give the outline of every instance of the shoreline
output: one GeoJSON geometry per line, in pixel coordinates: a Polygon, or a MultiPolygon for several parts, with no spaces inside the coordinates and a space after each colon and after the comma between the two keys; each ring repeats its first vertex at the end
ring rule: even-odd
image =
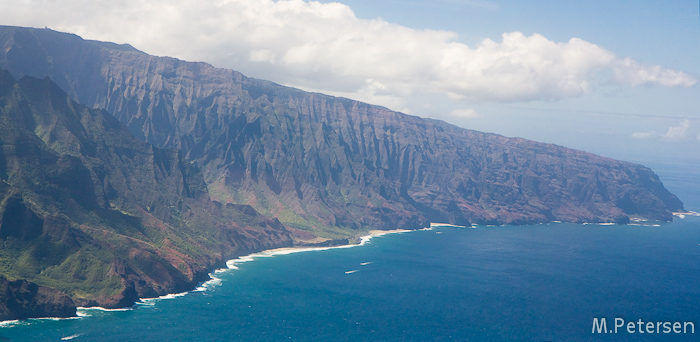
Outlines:
{"type": "MultiPolygon", "coordinates": [[[[385,235],[412,232],[420,230],[429,230],[432,228],[424,228],[413,230],[402,229],[388,230],[370,230],[367,235],[360,236],[356,239],[357,243],[352,243],[344,245],[321,247],[304,247],[306,246],[276,248],[253,253],[232,259],[226,261],[226,268],[221,268],[215,269],[209,273],[210,280],[201,283],[192,290],[179,293],[169,294],[157,297],[145,298],[141,298],[130,307],[124,308],[109,309],[100,307],[77,307],[77,312],[75,317],[61,318],[33,318],[27,319],[27,321],[49,319],[76,319],[92,316],[84,312],[91,310],[97,310],[105,312],[112,312],[129,311],[134,309],[138,306],[148,305],[149,306],[160,300],[172,299],[184,296],[193,292],[199,292],[206,291],[208,287],[215,286],[221,283],[221,279],[214,275],[231,270],[238,270],[237,264],[252,261],[257,258],[272,257],[279,255],[285,255],[304,252],[357,247],[365,244],[373,238],[385,235]]],[[[23,321],[6,321],[0,322],[0,328],[18,323],[23,321]]]]}
{"type": "MultiPolygon", "coordinates": [[[[431,223],[428,227],[410,230],[406,229],[382,230],[369,230],[366,235],[360,235],[353,239],[357,242],[341,245],[317,247],[309,246],[285,247],[270,249],[252,253],[232,259],[227,260],[224,267],[215,269],[208,273],[210,279],[199,283],[191,290],[178,293],[171,293],[156,297],[141,298],[130,307],[109,309],[101,307],[77,307],[76,316],[63,318],[53,317],[42,317],[19,320],[0,321],[0,329],[33,320],[49,320],[78,319],[91,316],[84,311],[96,310],[106,312],[116,312],[133,310],[138,306],[150,306],[161,300],[172,299],[188,295],[193,292],[204,292],[210,287],[219,285],[222,280],[215,274],[238,269],[238,264],[255,260],[257,258],[263,258],[304,252],[357,247],[368,243],[372,238],[392,234],[396,234],[420,231],[428,231],[440,227],[467,228],[475,229],[479,227],[504,227],[510,225],[487,225],[481,226],[474,224],[470,226],[462,226],[439,223],[431,223]]],[[[581,225],[622,226],[645,226],[658,227],[658,224],[645,224],[635,221],[626,224],[593,222],[577,223],[581,225]]],[[[700,216],[697,212],[690,211],[679,213],[672,213],[682,219],[686,216],[700,216]]],[[[558,220],[541,224],[563,223],[558,220]]]]}
{"type": "MultiPolygon", "coordinates": [[[[320,251],[324,250],[350,248],[361,246],[369,242],[372,238],[390,234],[396,234],[400,233],[413,232],[418,230],[395,229],[397,230],[370,230],[368,235],[364,235],[360,236],[356,239],[357,243],[352,243],[344,245],[319,247],[307,247],[303,246],[297,247],[285,247],[266,250],[250,254],[226,261],[227,268],[218,269],[211,273],[217,273],[232,269],[236,270],[237,268],[236,264],[252,261],[256,258],[267,257],[313,251],[320,251]]],[[[212,280],[203,283],[202,286],[212,281],[212,280]]]]}

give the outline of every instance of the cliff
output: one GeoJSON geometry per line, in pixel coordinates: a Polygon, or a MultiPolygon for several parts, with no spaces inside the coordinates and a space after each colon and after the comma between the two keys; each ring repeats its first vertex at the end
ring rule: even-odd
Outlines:
{"type": "Polygon", "coordinates": [[[554,221],[581,222],[626,222],[636,216],[657,220],[672,220],[672,211],[682,209],[682,203],[664,188],[656,175],[647,168],[557,146],[462,129],[442,122],[410,116],[360,102],[297,90],[244,76],[234,71],[215,68],[207,64],[186,62],[171,58],[151,56],[130,47],[82,40],[76,36],[45,30],[4,27],[0,31],[0,43],[6,52],[0,55],[0,64],[15,75],[50,76],[80,102],[109,111],[128,126],[133,134],[158,146],[181,149],[187,158],[201,166],[212,197],[225,203],[249,204],[265,215],[279,218],[284,224],[329,237],[342,236],[347,229],[417,228],[431,221],[447,221],[453,224],[519,224],[554,221]]]}
{"type": "Polygon", "coordinates": [[[20,280],[10,281],[0,274],[0,321],[47,317],[55,317],[62,318],[76,316],[76,307],[73,301],[68,296],[61,292],[50,288],[39,286],[25,280],[20,280]]]}
{"type": "Polygon", "coordinates": [[[25,77],[16,82],[7,71],[0,70],[0,239],[4,247],[0,250],[0,274],[12,279],[31,281],[34,285],[12,285],[22,289],[27,288],[41,295],[44,287],[63,291],[79,306],[97,305],[109,308],[131,306],[139,298],[189,290],[206,278],[213,267],[234,256],[275,247],[290,246],[292,241],[286,228],[276,220],[265,218],[249,206],[217,203],[210,199],[201,172],[193,165],[183,159],[179,151],[156,148],[133,137],[124,125],[103,110],[92,110],[76,103],[51,80],[25,77]]]}

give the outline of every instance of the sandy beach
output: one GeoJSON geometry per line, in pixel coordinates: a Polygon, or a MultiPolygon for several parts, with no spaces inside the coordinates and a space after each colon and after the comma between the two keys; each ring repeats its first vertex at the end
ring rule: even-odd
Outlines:
{"type": "Polygon", "coordinates": [[[322,247],[288,247],[272,249],[254,253],[227,261],[226,266],[227,264],[228,269],[238,269],[237,264],[254,260],[255,258],[264,257],[270,257],[278,255],[283,255],[311,251],[317,251],[344,248],[350,248],[363,245],[369,241],[374,237],[390,234],[412,232],[413,230],[398,229],[394,230],[370,230],[368,235],[359,236],[358,243],[345,245],[322,247]]]}

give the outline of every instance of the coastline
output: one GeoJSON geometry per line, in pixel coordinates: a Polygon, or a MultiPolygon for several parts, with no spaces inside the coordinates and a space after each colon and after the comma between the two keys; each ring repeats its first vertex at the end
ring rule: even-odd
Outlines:
{"type": "Polygon", "coordinates": [[[84,308],[77,308],[81,310],[95,309],[106,311],[112,311],[131,310],[135,307],[141,305],[154,305],[156,301],[166,299],[171,299],[184,296],[192,292],[201,292],[212,286],[218,286],[222,280],[214,275],[231,270],[239,270],[237,264],[253,261],[257,258],[275,257],[273,256],[313,251],[320,251],[334,249],[352,248],[364,245],[373,238],[385,235],[412,232],[420,230],[429,230],[433,228],[425,228],[413,230],[402,229],[388,230],[370,230],[367,235],[360,236],[356,239],[357,243],[353,243],[335,246],[313,247],[302,246],[296,247],[286,247],[270,249],[257,252],[231,259],[226,261],[226,268],[218,268],[209,273],[210,280],[201,283],[193,290],[175,294],[167,294],[162,296],[150,298],[142,298],[130,308],[116,309],[106,309],[98,307],[84,308]]]}
{"type": "MultiPolygon", "coordinates": [[[[369,230],[367,235],[361,235],[355,239],[356,243],[351,243],[343,245],[316,247],[304,246],[275,248],[256,252],[225,261],[226,268],[216,268],[209,273],[210,280],[202,282],[192,290],[179,293],[166,294],[162,296],[149,298],[141,298],[131,307],[124,308],[108,309],[100,307],[77,307],[78,312],[76,317],[62,318],[32,318],[35,319],[73,319],[85,317],[90,316],[79,311],[98,310],[107,312],[114,311],[124,311],[133,310],[136,306],[145,305],[155,305],[156,301],[176,298],[184,296],[192,292],[201,292],[212,286],[218,286],[222,280],[214,275],[231,270],[238,270],[238,264],[255,260],[257,258],[263,258],[304,252],[357,247],[365,244],[373,238],[390,234],[396,234],[420,231],[434,230],[434,228],[443,227],[466,228],[476,229],[478,225],[464,226],[442,223],[432,223],[427,227],[411,230],[405,229],[383,230],[369,230]]],[[[700,214],[690,211],[691,212],[673,213],[683,219],[685,215],[694,216],[700,216],[700,214]]],[[[615,223],[579,223],[583,225],[600,225],[607,226],[620,225],[615,223]]],[[[660,226],[658,225],[646,225],[635,222],[622,225],[637,226],[660,226]]],[[[0,328],[5,323],[10,321],[0,322],[0,328]]],[[[561,223],[560,221],[556,221],[548,223],[561,223]]]]}
{"type": "MultiPolygon", "coordinates": [[[[239,257],[235,259],[228,260],[226,263],[227,268],[214,270],[213,274],[232,269],[238,269],[237,264],[252,261],[256,258],[267,257],[272,257],[278,255],[284,255],[312,251],[318,251],[334,249],[351,248],[361,246],[369,242],[372,238],[389,234],[393,234],[413,232],[418,230],[394,229],[396,230],[370,230],[368,235],[364,235],[360,236],[356,239],[357,243],[353,243],[344,245],[321,247],[306,247],[302,246],[298,247],[286,247],[266,250],[239,257]]],[[[215,280],[213,279],[203,283],[202,286],[215,280]]]]}
{"type": "MultiPolygon", "coordinates": [[[[428,230],[432,228],[424,228],[415,230],[398,229],[392,230],[370,230],[367,235],[360,236],[356,239],[357,243],[352,243],[343,245],[323,247],[304,247],[306,246],[276,248],[253,253],[226,261],[226,268],[218,268],[209,273],[210,280],[201,283],[192,290],[179,293],[169,294],[157,297],[147,298],[141,298],[130,307],[124,308],[109,309],[100,307],[77,307],[77,312],[75,317],[61,318],[30,318],[25,321],[50,319],[54,320],[59,319],[77,319],[92,316],[85,311],[97,310],[105,312],[115,312],[132,310],[136,307],[145,305],[149,306],[160,300],[172,299],[184,296],[192,292],[201,292],[212,286],[216,286],[221,283],[221,279],[215,276],[219,273],[238,269],[237,264],[252,261],[258,258],[271,257],[279,255],[284,255],[305,252],[357,247],[365,244],[373,238],[385,235],[412,232],[419,230],[428,230]]],[[[0,322],[0,328],[22,322],[17,320],[0,322]]]]}
{"type": "MultiPolygon", "coordinates": [[[[222,281],[216,274],[232,270],[239,270],[238,265],[242,263],[252,261],[256,259],[304,252],[357,247],[368,243],[372,238],[392,234],[396,234],[420,231],[429,231],[439,227],[471,228],[476,229],[478,225],[466,226],[438,223],[432,223],[427,227],[416,229],[370,230],[349,240],[356,242],[341,245],[329,246],[303,246],[275,248],[252,253],[227,260],[224,267],[216,268],[208,273],[209,280],[195,284],[192,290],[176,293],[171,293],[156,297],[141,298],[130,307],[109,309],[97,306],[93,307],[77,307],[76,316],[63,318],[55,317],[41,317],[22,320],[14,320],[0,321],[0,329],[18,324],[35,320],[51,320],[78,319],[91,316],[90,311],[116,312],[133,310],[138,306],[153,306],[157,301],[185,296],[193,292],[202,292],[214,286],[220,285],[222,281]]],[[[619,224],[615,223],[577,223],[581,225],[622,226],[636,226],[659,227],[659,224],[647,224],[635,220],[634,223],[619,224]]],[[[697,212],[689,211],[673,214],[682,219],[686,216],[700,216],[697,212]]],[[[509,225],[501,225],[499,226],[480,226],[483,227],[501,227],[509,225]]],[[[562,223],[557,221],[540,224],[562,223]]]]}

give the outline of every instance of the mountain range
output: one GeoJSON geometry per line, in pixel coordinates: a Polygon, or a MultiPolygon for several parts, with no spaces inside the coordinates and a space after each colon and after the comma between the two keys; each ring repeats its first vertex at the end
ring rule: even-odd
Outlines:
{"type": "Polygon", "coordinates": [[[186,290],[227,257],[264,248],[345,241],[371,229],[421,228],[434,221],[455,224],[524,224],[556,221],[626,223],[633,219],[672,220],[672,212],[683,210],[683,205],[648,168],[550,144],[463,129],[440,121],[411,116],[357,101],[298,90],[208,65],[149,55],[126,45],[85,40],[77,36],[50,30],[2,26],[0,32],[0,82],[0,128],[2,135],[0,154],[0,238],[6,243],[1,255],[0,273],[11,279],[26,280],[67,295],[75,305],[128,306],[139,298],[186,290]]]}

